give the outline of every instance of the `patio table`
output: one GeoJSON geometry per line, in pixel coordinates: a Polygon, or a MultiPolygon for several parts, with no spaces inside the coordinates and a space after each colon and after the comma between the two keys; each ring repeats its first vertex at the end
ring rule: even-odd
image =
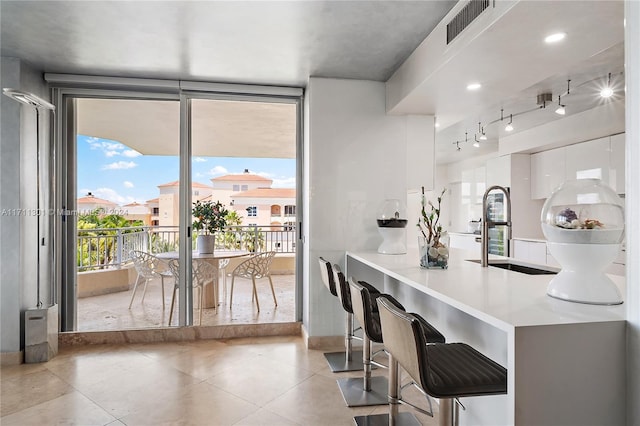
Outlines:
{"type": "MultiPolygon", "coordinates": [[[[215,301],[217,298],[213,289],[218,288],[217,283],[219,275],[218,270],[219,260],[228,259],[247,256],[253,253],[245,250],[221,250],[215,250],[214,253],[204,253],[192,252],[192,260],[197,261],[205,261],[210,263],[214,267],[216,272],[213,278],[214,281],[213,286],[203,286],[203,307],[208,308],[216,308],[215,301]]],[[[179,252],[175,251],[155,254],[157,257],[164,260],[177,259],[179,258],[179,252]]]]}

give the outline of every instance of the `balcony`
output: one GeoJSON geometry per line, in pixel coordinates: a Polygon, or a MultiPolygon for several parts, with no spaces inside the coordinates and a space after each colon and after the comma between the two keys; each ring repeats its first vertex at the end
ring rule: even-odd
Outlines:
{"type": "MultiPolygon", "coordinates": [[[[173,286],[173,280],[165,280],[165,307],[163,311],[159,281],[149,284],[144,304],[140,304],[141,292],[136,295],[132,308],[128,310],[133,284],[137,275],[129,256],[131,250],[147,251],[154,254],[179,250],[179,232],[177,227],[145,226],[132,228],[78,230],[78,285],[77,289],[78,321],[78,331],[117,330],[167,326],[173,286]]],[[[228,227],[224,232],[216,234],[217,249],[246,250],[252,252],[273,251],[277,253],[272,266],[272,277],[278,301],[277,309],[270,302],[271,296],[267,281],[258,283],[258,294],[263,303],[259,314],[252,302],[250,280],[236,279],[233,310],[228,307],[228,297],[221,296],[222,305],[217,309],[204,309],[202,325],[251,324],[295,321],[295,229],[283,231],[281,226],[245,227],[228,227]]],[[[243,258],[232,259],[225,272],[230,273],[243,258]]],[[[222,276],[219,289],[223,293],[222,276]]],[[[226,281],[230,287],[230,278],[226,281]]]]}

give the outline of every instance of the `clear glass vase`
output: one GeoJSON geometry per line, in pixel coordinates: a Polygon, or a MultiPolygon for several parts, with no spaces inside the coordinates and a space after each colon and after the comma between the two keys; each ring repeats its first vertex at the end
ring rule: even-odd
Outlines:
{"type": "Polygon", "coordinates": [[[420,265],[422,268],[435,269],[448,269],[449,249],[449,241],[448,236],[442,236],[436,245],[434,245],[433,241],[427,243],[427,239],[423,236],[418,236],[418,243],[420,258],[420,265]]]}

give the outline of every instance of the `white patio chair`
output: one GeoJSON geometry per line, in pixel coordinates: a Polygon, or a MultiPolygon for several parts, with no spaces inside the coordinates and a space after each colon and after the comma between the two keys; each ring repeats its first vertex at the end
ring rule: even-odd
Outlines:
{"type": "Polygon", "coordinates": [[[141,277],[144,281],[143,295],[141,301],[143,304],[146,293],[147,286],[150,280],[159,278],[160,280],[162,292],[162,304],[164,310],[165,304],[164,281],[165,278],[171,278],[172,276],[171,272],[166,267],[166,263],[165,262],[149,253],[134,250],[130,252],[130,257],[132,258],[137,275],[130,301],[129,308],[130,309],[132,305],[137,289],[141,277]]]}
{"type": "MultiPolygon", "coordinates": [[[[194,290],[198,289],[198,294],[199,300],[198,304],[199,308],[199,325],[202,324],[203,298],[203,294],[204,286],[211,282],[214,286],[214,303],[215,309],[217,309],[218,303],[218,293],[217,280],[215,276],[217,273],[216,268],[211,264],[205,261],[197,261],[192,261],[193,274],[192,285],[194,290]]],[[[172,317],[175,303],[175,299],[179,286],[179,264],[177,259],[173,259],[169,261],[169,268],[173,275],[175,282],[170,309],[170,313],[168,325],[171,326],[172,317]]]]}
{"type": "Polygon", "coordinates": [[[232,308],[232,304],[235,278],[238,277],[249,279],[251,279],[253,287],[252,300],[255,299],[258,311],[259,313],[260,309],[256,287],[256,279],[264,278],[268,278],[275,306],[277,307],[277,302],[272,280],[270,274],[270,267],[275,255],[275,251],[271,251],[258,254],[240,263],[231,273],[232,279],[231,283],[230,304],[230,309],[232,308]]]}

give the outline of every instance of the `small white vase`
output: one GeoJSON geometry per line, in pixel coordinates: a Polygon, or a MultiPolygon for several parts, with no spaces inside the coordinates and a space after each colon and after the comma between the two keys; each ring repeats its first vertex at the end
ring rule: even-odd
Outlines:
{"type": "Polygon", "coordinates": [[[208,235],[198,235],[196,241],[196,245],[198,253],[203,254],[210,254],[214,253],[215,243],[215,235],[212,234],[208,235]]]}

